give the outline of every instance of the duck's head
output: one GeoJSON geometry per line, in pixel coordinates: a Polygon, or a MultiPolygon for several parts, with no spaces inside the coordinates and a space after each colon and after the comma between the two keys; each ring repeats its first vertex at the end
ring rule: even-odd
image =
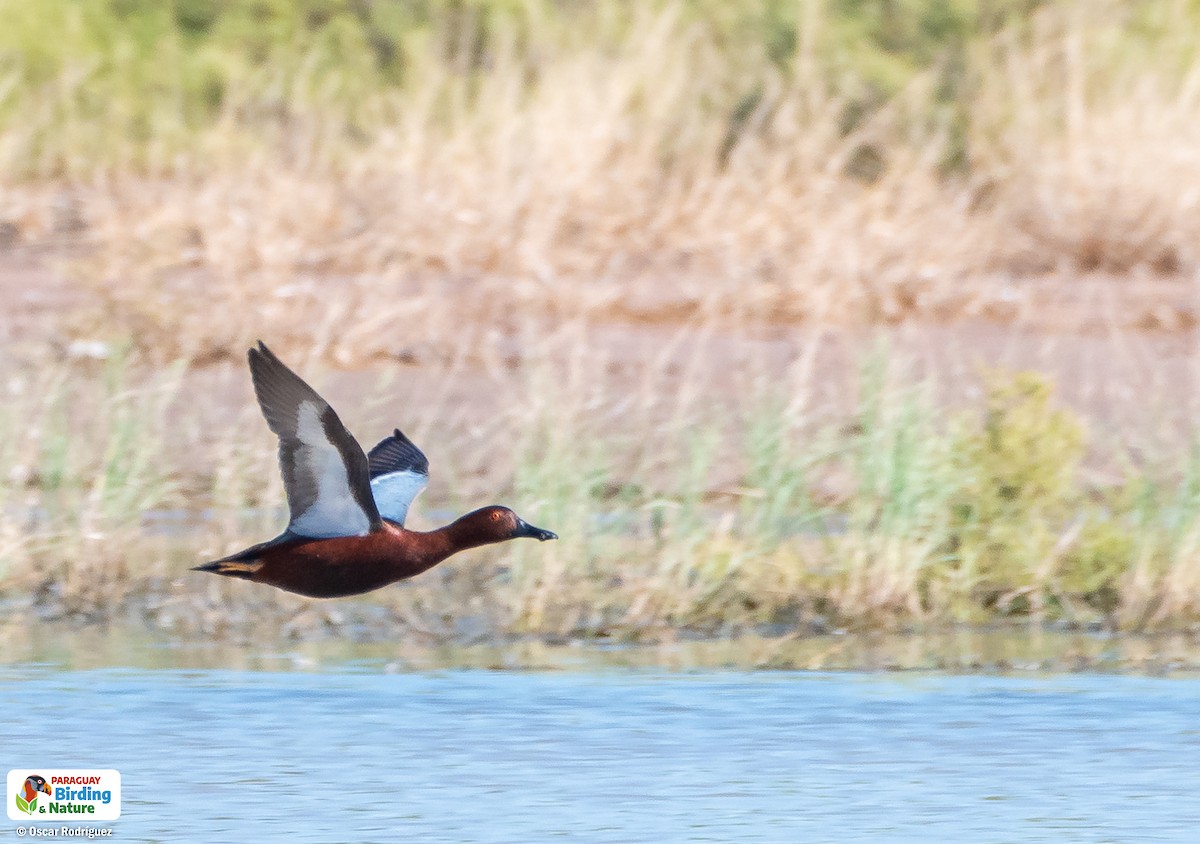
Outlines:
{"type": "Polygon", "coordinates": [[[468,523],[473,532],[477,532],[485,542],[498,542],[519,538],[533,538],[543,541],[559,538],[554,532],[528,524],[509,508],[497,505],[483,508],[466,515],[459,521],[468,523]]]}

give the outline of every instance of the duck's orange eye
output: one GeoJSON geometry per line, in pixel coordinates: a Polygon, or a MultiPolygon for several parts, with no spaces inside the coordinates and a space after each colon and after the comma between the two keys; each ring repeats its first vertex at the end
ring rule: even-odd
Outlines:
{"type": "Polygon", "coordinates": [[[498,512],[493,512],[490,514],[493,521],[499,521],[502,515],[498,512]]]}

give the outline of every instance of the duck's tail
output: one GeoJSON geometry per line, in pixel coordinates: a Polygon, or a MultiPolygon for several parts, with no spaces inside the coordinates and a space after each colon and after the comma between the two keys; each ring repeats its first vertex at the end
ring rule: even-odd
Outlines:
{"type": "Polygon", "coordinates": [[[218,560],[194,567],[190,570],[208,572],[233,577],[249,580],[253,579],[254,575],[262,565],[261,561],[242,561],[218,560]]]}
{"type": "Polygon", "coordinates": [[[249,580],[252,580],[264,563],[259,554],[266,543],[243,550],[233,555],[203,564],[192,568],[193,571],[201,571],[249,580]]]}

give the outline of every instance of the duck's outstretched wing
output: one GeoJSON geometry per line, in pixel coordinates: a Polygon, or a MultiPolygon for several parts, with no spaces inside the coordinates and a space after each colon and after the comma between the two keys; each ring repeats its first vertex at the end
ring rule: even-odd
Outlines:
{"type": "Polygon", "coordinates": [[[380,442],[368,454],[371,489],[380,515],[388,520],[403,526],[410,504],[428,484],[429,461],[416,445],[397,428],[393,435],[380,442]]]}
{"type": "Polygon", "coordinates": [[[255,392],[270,429],[279,437],[279,460],[290,512],[289,533],[314,538],[363,535],[381,527],[381,519],[371,491],[367,458],[358,442],[352,437],[331,407],[306,383],[286,366],[260,341],[258,347],[249,350],[248,356],[255,392]]]}

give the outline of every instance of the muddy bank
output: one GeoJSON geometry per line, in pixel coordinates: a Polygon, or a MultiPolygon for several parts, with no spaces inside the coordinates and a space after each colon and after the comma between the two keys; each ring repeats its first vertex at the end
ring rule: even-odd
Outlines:
{"type": "Polygon", "coordinates": [[[48,619],[37,611],[8,605],[0,629],[0,664],[37,663],[71,669],[116,667],[145,668],[160,667],[288,671],[350,666],[369,673],[452,668],[553,671],[623,669],[689,670],[699,668],[798,671],[895,671],[1012,674],[1088,672],[1184,676],[1200,675],[1200,631],[1154,635],[1116,634],[1031,625],[966,627],[887,633],[793,629],[731,630],[720,636],[686,631],[659,631],[629,642],[600,638],[517,635],[481,631],[439,634],[405,625],[378,607],[357,606],[308,612],[307,619],[262,617],[241,632],[172,631],[145,624],[133,615],[100,624],[73,618],[48,619]]]}

